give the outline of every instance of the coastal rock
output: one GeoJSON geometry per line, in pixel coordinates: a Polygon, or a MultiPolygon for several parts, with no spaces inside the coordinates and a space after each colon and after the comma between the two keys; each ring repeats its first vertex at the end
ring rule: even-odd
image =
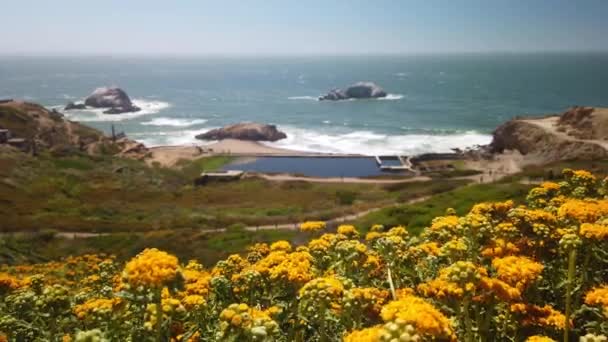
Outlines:
{"type": "Polygon", "coordinates": [[[82,103],[78,103],[70,102],[65,106],[64,110],[81,110],[86,109],[86,105],[82,103]]]}
{"type": "Polygon", "coordinates": [[[326,94],[319,97],[319,100],[331,100],[335,101],[338,100],[355,99],[378,98],[386,97],[387,93],[379,86],[372,82],[359,82],[350,86],[345,89],[336,89],[332,90],[326,94]]]}
{"type": "MultiPolygon", "coordinates": [[[[573,117],[577,117],[576,122],[580,122],[580,118],[588,118],[588,114],[573,114],[570,110],[561,116],[554,115],[542,118],[517,118],[500,125],[493,133],[493,139],[488,148],[491,153],[501,153],[507,150],[516,150],[526,157],[529,162],[536,164],[541,164],[563,160],[577,159],[582,160],[604,159],[608,157],[608,142],[592,134],[583,137],[568,133],[577,128],[568,123],[573,117]]],[[[597,127],[608,127],[608,110],[605,116],[596,116],[597,127]]],[[[594,112],[585,109],[585,113],[594,112]]]]}
{"type": "Polygon", "coordinates": [[[46,150],[57,156],[66,156],[76,154],[87,153],[91,155],[105,155],[111,151],[119,155],[131,158],[143,159],[148,156],[148,149],[142,144],[124,137],[120,139],[114,139],[105,135],[100,131],[82,124],[67,119],[54,110],[49,110],[37,104],[19,101],[0,102],[0,126],[11,132],[10,136],[6,136],[6,140],[13,138],[21,142],[19,147],[25,150],[29,150],[34,154],[40,151],[46,150]]]}
{"type": "Polygon", "coordinates": [[[253,141],[275,141],[286,138],[286,134],[278,130],[275,125],[271,125],[255,123],[239,123],[237,124],[231,125],[209,131],[205,133],[196,136],[197,139],[206,140],[214,140],[233,139],[253,141]]]}
{"type": "Polygon", "coordinates": [[[129,97],[124,90],[116,87],[101,87],[103,88],[98,88],[90,95],[85,100],[85,105],[95,108],[110,108],[106,111],[103,112],[106,114],[117,114],[131,112],[136,112],[140,110],[140,108],[133,105],[129,97]]]}

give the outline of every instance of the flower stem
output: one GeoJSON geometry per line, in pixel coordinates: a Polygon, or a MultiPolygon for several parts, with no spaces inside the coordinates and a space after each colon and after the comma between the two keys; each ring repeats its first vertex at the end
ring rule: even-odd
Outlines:
{"type": "Polygon", "coordinates": [[[576,249],[572,249],[569,254],[568,259],[568,268],[566,290],[565,307],[565,317],[564,338],[564,342],[569,342],[570,324],[570,318],[572,309],[571,304],[572,297],[571,295],[575,273],[576,249]]]}
{"type": "Polygon", "coordinates": [[[162,336],[162,318],[163,320],[162,313],[162,290],[158,291],[157,295],[156,312],[156,323],[157,337],[157,341],[161,342],[163,341],[162,336]]]}
{"type": "Polygon", "coordinates": [[[393,282],[392,277],[391,270],[390,266],[387,266],[387,278],[389,285],[391,293],[393,300],[397,300],[397,298],[393,282]]]}
{"type": "Polygon", "coordinates": [[[463,301],[462,307],[465,324],[465,341],[470,342],[474,341],[473,340],[472,332],[472,323],[471,318],[469,314],[469,309],[470,299],[466,296],[463,301]]]}

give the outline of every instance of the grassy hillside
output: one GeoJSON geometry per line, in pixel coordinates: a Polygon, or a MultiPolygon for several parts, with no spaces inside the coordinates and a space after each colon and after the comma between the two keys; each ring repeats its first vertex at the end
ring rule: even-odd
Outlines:
{"type": "Polygon", "coordinates": [[[527,193],[531,187],[530,185],[520,184],[516,182],[506,182],[504,183],[482,184],[477,184],[459,188],[454,190],[436,195],[427,200],[418,203],[387,208],[371,213],[353,222],[356,226],[366,229],[370,227],[374,224],[381,224],[387,227],[391,227],[399,225],[403,225],[407,226],[409,231],[416,233],[428,226],[433,218],[444,214],[447,208],[454,208],[458,214],[463,214],[469,211],[472,206],[476,203],[488,201],[501,201],[511,199],[519,203],[523,202],[527,193]]]}
{"type": "Polygon", "coordinates": [[[59,156],[46,153],[33,157],[5,148],[0,154],[0,213],[3,217],[0,230],[19,231],[50,229],[65,231],[142,231],[164,229],[199,228],[204,229],[223,228],[233,224],[258,225],[298,222],[309,219],[326,219],[408,199],[449,190],[461,185],[463,181],[453,180],[385,185],[337,183],[333,184],[321,184],[298,181],[275,182],[254,178],[243,179],[237,182],[213,182],[201,187],[193,187],[193,180],[201,171],[217,169],[229,161],[230,157],[211,157],[183,163],[176,169],[150,167],[140,161],[110,156],[92,156],[74,153],[68,156],[59,156]]]}
{"type": "Polygon", "coordinates": [[[154,247],[169,251],[184,260],[197,259],[208,267],[231,254],[236,253],[240,254],[246,252],[246,247],[258,242],[273,242],[279,240],[287,240],[297,242],[302,240],[302,235],[295,231],[271,230],[252,232],[235,229],[221,233],[206,233],[200,230],[182,229],[180,230],[166,230],[141,233],[116,233],[85,238],[78,238],[74,239],[58,236],[52,231],[5,236],[0,236],[0,264],[20,264],[60,259],[70,255],[80,255],[94,253],[104,253],[116,255],[119,260],[125,260],[137,254],[145,248],[154,247]]]}

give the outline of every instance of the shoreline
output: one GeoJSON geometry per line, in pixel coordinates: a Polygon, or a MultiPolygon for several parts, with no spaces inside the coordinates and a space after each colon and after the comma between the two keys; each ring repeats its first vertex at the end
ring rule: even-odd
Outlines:
{"type": "MultiPolygon", "coordinates": [[[[343,154],[308,152],[271,147],[255,141],[247,141],[231,139],[227,139],[204,145],[197,145],[159,146],[148,148],[149,156],[144,160],[150,165],[157,163],[165,167],[174,167],[182,160],[190,160],[219,156],[225,156],[246,158],[269,157],[342,158],[373,158],[373,156],[358,154],[343,154]]],[[[479,175],[463,177],[483,183],[491,179],[495,180],[521,171],[523,164],[523,156],[515,151],[506,151],[489,159],[478,159],[465,156],[462,160],[466,169],[482,171],[479,175]]],[[[390,180],[367,179],[363,178],[307,177],[286,174],[270,175],[262,175],[265,179],[273,181],[286,181],[293,180],[332,183],[336,182],[355,183],[395,183],[417,181],[428,181],[433,179],[420,172],[416,172],[412,175],[408,175],[390,180]]],[[[441,163],[450,160],[436,160],[441,163]]]]}
{"type": "Polygon", "coordinates": [[[180,159],[191,160],[195,160],[201,158],[216,156],[255,157],[268,157],[266,156],[278,157],[371,157],[360,154],[326,153],[293,150],[268,146],[256,141],[250,141],[231,139],[225,139],[213,143],[202,145],[195,145],[156,146],[147,148],[150,154],[146,159],[147,164],[152,164],[156,162],[165,167],[174,167],[180,159]]]}

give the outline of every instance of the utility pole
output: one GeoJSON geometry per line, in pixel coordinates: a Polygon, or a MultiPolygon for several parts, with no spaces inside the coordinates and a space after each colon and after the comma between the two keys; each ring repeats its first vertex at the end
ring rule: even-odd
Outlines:
{"type": "Polygon", "coordinates": [[[113,123],[111,126],[112,138],[114,144],[116,141],[115,128],[113,123]]]}

